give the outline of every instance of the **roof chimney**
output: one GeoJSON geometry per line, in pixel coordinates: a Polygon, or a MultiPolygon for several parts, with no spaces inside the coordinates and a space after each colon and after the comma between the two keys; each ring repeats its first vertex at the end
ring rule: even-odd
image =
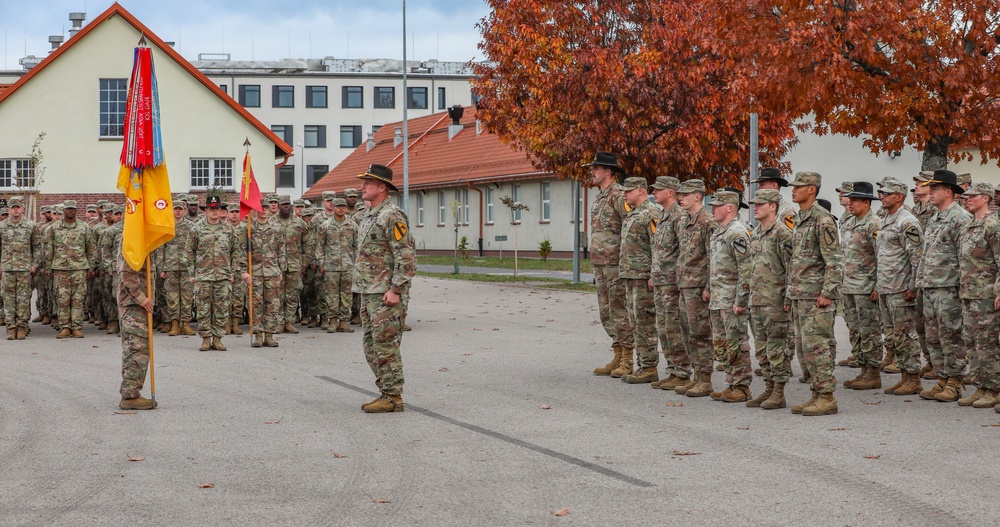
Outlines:
{"type": "Polygon", "coordinates": [[[70,12],[69,15],[69,19],[72,23],[72,27],[69,31],[70,38],[80,31],[82,27],[83,23],[86,18],[86,14],[82,12],[70,12]]]}
{"type": "Polygon", "coordinates": [[[52,46],[52,48],[49,52],[54,51],[59,48],[64,39],[63,35],[52,35],[48,37],[48,40],[52,46]]]}
{"type": "Polygon", "coordinates": [[[395,127],[394,142],[394,148],[398,147],[403,141],[402,131],[402,127],[395,127]]]}
{"type": "Polygon", "coordinates": [[[370,152],[376,145],[373,135],[374,135],[374,132],[369,132],[368,134],[368,138],[366,144],[366,152],[370,152]]]}
{"type": "Polygon", "coordinates": [[[457,104],[447,109],[448,115],[452,120],[452,124],[448,127],[449,140],[453,139],[456,135],[464,129],[464,126],[460,122],[464,112],[464,108],[460,105],[457,104]]]}

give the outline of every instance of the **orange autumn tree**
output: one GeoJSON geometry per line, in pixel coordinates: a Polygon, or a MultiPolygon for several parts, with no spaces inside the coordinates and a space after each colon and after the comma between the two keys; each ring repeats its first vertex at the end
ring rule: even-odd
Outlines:
{"type": "Polygon", "coordinates": [[[865,146],[875,153],[897,152],[907,145],[923,151],[922,169],[931,170],[946,167],[949,160],[973,160],[977,148],[982,163],[1000,158],[997,101],[1000,90],[1000,3],[993,0],[733,0],[719,3],[714,42],[718,53],[730,57],[735,63],[755,65],[755,75],[743,77],[741,88],[773,101],[785,101],[790,112],[801,115],[814,114],[813,130],[866,136],[865,146]]]}
{"type": "Polygon", "coordinates": [[[504,141],[530,154],[538,168],[566,177],[586,178],[580,163],[591,160],[596,150],[615,151],[629,174],[645,176],[649,181],[659,175],[704,178],[710,187],[742,184],[749,166],[749,124],[751,112],[759,112],[760,164],[777,164],[794,141],[791,117],[778,105],[779,111],[751,99],[748,93],[735,89],[734,77],[743,71],[706,44],[713,26],[704,19],[712,3],[707,0],[648,2],[602,1],[488,0],[493,12],[478,24],[483,37],[480,47],[490,63],[478,65],[472,89],[480,96],[479,115],[488,128],[504,141]]]}

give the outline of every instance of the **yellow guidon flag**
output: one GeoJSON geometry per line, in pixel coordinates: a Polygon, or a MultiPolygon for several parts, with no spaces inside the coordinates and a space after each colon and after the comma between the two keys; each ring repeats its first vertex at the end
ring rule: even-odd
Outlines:
{"type": "Polygon", "coordinates": [[[125,261],[134,271],[141,269],[148,254],[175,237],[174,221],[168,175],[166,163],[157,166],[134,170],[125,165],[121,166],[116,187],[125,194],[126,204],[123,221],[122,252],[125,261]]]}

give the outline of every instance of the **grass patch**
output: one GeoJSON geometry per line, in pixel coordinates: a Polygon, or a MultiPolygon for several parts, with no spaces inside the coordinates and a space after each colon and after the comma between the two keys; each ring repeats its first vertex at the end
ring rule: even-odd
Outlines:
{"type": "MultiPolygon", "coordinates": [[[[541,259],[518,257],[518,269],[532,270],[573,271],[573,260],[555,259],[549,259],[543,263],[541,259]]],[[[505,256],[502,260],[497,257],[478,257],[460,258],[459,262],[461,267],[480,267],[514,269],[513,253],[509,256],[505,256]]],[[[437,256],[417,255],[417,264],[454,266],[454,256],[437,256]]],[[[581,273],[592,273],[592,266],[590,260],[580,258],[581,273]]]]}
{"type": "Polygon", "coordinates": [[[447,273],[434,273],[418,271],[416,275],[426,277],[442,279],[517,284],[533,287],[551,289],[586,292],[596,292],[595,286],[590,283],[574,284],[568,281],[554,278],[534,277],[519,277],[473,273],[463,273],[459,274],[447,273]]]}

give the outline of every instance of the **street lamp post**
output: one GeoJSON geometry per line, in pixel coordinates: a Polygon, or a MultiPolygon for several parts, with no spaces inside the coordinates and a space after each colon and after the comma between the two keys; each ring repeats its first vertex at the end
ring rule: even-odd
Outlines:
{"type": "Polygon", "coordinates": [[[302,164],[301,173],[302,189],[301,187],[300,197],[304,195],[306,188],[306,170],[307,170],[304,158],[304,147],[303,143],[298,143],[297,145],[300,149],[301,158],[302,164]]]}

